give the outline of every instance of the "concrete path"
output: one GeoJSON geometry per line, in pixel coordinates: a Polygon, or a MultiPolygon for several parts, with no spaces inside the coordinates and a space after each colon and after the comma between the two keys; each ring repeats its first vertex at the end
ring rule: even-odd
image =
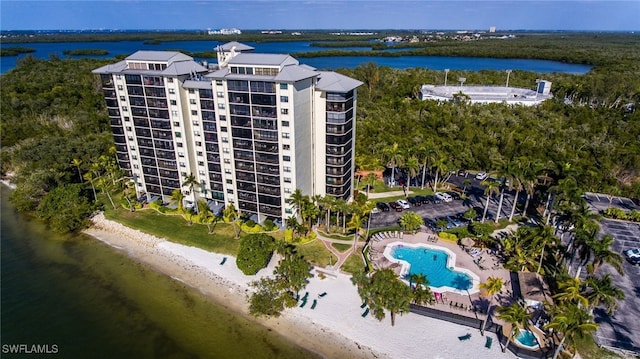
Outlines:
{"type": "MultiPolygon", "coordinates": [[[[332,270],[338,271],[341,266],[352,253],[354,253],[353,240],[349,241],[340,240],[324,237],[316,231],[317,239],[321,240],[325,247],[332,253],[338,257],[338,259],[336,263],[332,265],[329,269],[334,269],[332,270]],[[339,251],[330,244],[334,243],[349,244],[353,246],[346,251],[342,252],[339,251]]],[[[364,243],[358,242],[356,244],[356,249],[364,245],[364,243]]]]}

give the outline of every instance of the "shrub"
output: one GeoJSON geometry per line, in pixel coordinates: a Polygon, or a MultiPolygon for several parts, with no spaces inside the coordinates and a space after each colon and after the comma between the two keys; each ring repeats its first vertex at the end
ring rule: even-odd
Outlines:
{"type": "Polygon", "coordinates": [[[241,229],[246,233],[259,233],[264,232],[264,228],[262,226],[258,225],[253,221],[250,220],[241,224],[241,229]]]}
{"type": "Polygon", "coordinates": [[[458,237],[455,234],[451,233],[443,232],[441,232],[437,235],[444,240],[446,240],[456,242],[457,242],[458,237]]]}
{"type": "Polygon", "coordinates": [[[245,224],[248,228],[252,228],[257,224],[253,220],[250,219],[245,222],[244,221],[244,226],[245,224]]]}
{"type": "Polygon", "coordinates": [[[272,220],[268,219],[267,218],[264,222],[263,226],[266,231],[271,231],[276,229],[276,226],[272,220]]]}
{"type": "Polygon", "coordinates": [[[493,232],[495,228],[493,224],[491,223],[473,222],[469,227],[469,229],[472,233],[478,237],[487,238],[493,232]]]}
{"type": "Polygon", "coordinates": [[[631,210],[627,215],[628,219],[636,222],[640,222],[640,211],[636,210],[631,210]]]}
{"type": "Polygon", "coordinates": [[[471,237],[471,233],[469,230],[468,226],[465,226],[456,228],[448,230],[444,232],[454,234],[459,238],[471,237]]]}
{"type": "Polygon", "coordinates": [[[243,238],[240,242],[240,247],[237,259],[237,267],[246,275],[254,275],[261,269],[267,266],[272,255],[275,244],[275,239],[272,237],[265,234],[252,234],[243,238]]]}
{"type": "Polygon", "coordinates": [[[604,216],[615,219],[623,219],[621,220],[627,219],[627,213],[623,210],[619,208],[607,208],[604,212],[604,216]]]}

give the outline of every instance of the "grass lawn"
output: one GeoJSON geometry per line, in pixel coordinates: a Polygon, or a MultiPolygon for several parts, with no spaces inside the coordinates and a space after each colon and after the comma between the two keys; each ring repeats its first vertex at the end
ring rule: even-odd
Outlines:
{"type": "Polygon", "coordinates": [[[320,240],[315,240],[308,243],[297,245],[296,246],[297,251],[308,261],[316,265],[322,266],[326,266],[330,264],[335,264],[338,258],[333,254],[324,246],[320,240]]]}
{"type": "Polygon", "coordinates": [[[361,253],[357,252],[350,255],[341,267],[341,270],[353,274],[363,272],[365,268],[365,265],[361,257],[361,253]]]}
{"type": "Polygon", "coordinates": [[[172,215],[165,215],[153,210],[139,210],[135,212],[130,212],[123,209],[109,210],[105,212],[105,217],[123,224],[127,226],[155,236],[167,238],[173,242],[196,247],[215,252],[236,256],[239,248],[239,240],[234,239],[234,233],[232,225],[223,223],[218,223],[215,228],[214,234],[208,234],[208,229],[206,225],[196,224],[189,226],[187,221],[180,216],[172,215]]]}
{"type": "Polygon", "coordinates": [[[330,244],[336,249],[341,252],[345,252],[346,251],[352,247],[352,244],[333,243],[330,244]]]}
{"type": "Polygon", "coordinates": [[[622,358],[622,357],[610,351],[600,347],[595,343],[592,336],[586,336],[583,338],[576,337],[576,345],[579,349],[578,351],[581,358],[586,359],[607,359],[622,358]]]}

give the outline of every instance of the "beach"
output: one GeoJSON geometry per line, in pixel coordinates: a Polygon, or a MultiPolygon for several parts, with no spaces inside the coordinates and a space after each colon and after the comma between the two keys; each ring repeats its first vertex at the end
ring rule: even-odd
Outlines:
{"type": "MultiPolygon", "coordinates": [[[[495,340],[490,350],[484,347],[485,339],[478,330],[431,318],[409,313],[397,317],[395,326],[391,326],[389,312],[384,320],[378,321],[372,315],[362,316],[361,300],[348,274],[320,275],[317,267],[313,269],[313,276],[301,295],[308,293],[308,299],[304,307],[287,308],[279,318],[250,318],[284,336],[296,344],[327,358],[514,358],[510,352],[502,353],[494,333],[485,333],[495,340]],[[471,339],[461,342],[458,337],[471,333],[471,339]],[[315,300],[315,309],[311,308],[315,300]]],[[[146,264],[178,281],[196,289],[216,302],[235,312],[249,317],[247,297],[251,292],[250,282],[271,274],[279,259],[275,254],[269,265],[253,276],[245,276],[236,266],[234,257],[174,243],[127,227],[104,218],[101,213],[92,218],[94,224],[85,233],[125,253],[133,259],[146,264]]]]}

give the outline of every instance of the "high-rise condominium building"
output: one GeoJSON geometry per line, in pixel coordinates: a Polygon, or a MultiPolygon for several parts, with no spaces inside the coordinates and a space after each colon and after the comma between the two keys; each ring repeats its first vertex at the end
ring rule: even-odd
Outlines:
{"type": "Polygon", "coordinates": [[[285,219],[294,214],[293,207],[285,201],[297,189],[308,195],[330,195],[348,200],[352,195],[352,182],[354,169],[356,90],[361,82],[334,72],[318,71],[285,54],[253,54],[253,48],[235,41],[218,47],[218,65],[206,67],[180,52],[160,51],[138,51],[122,61],[92,71],[100,75],[120,166],[135,183],[137,192],[150,200],[161,199],[168,202],[173,190],[180,189],[191,203],[205,198],[211,206],[234,204],[240,211],[261,221],[269,217],[285,219]],[[185,179],[194,176],[198,184],[185,186],[185,179]]]}

